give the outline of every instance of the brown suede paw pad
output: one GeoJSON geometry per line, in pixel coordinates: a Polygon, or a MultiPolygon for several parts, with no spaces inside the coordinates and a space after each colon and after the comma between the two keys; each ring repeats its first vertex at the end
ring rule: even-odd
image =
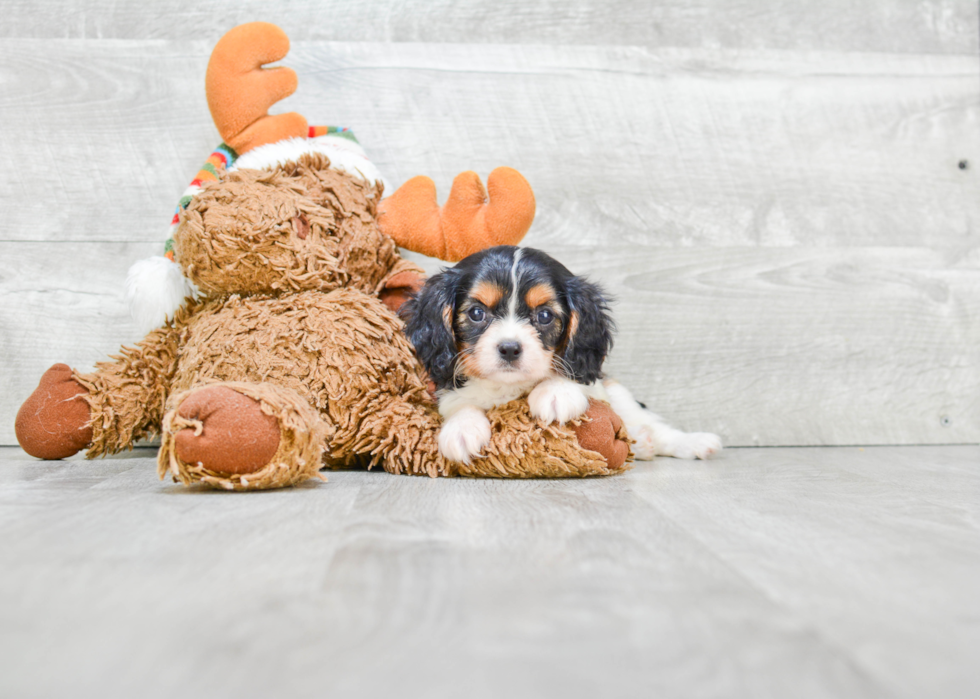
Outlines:
{"type": "Polygon", "coordinates": [[[573,426],[574,431],[582,448],[600,453],[607,461],[609,468],[614,469],[622,468],[626,464],[630,451],[628,439],[625,432],[621,418],[613,411],[609,405],[603,402],[591,400],[586,416],[592,419],[573,426]]]}
{"type": "Polygon", "coordinates": [[[85,398],[87,390],[73,378],[71,367],[65,364],[55,364],[42,375],[39,385],[18,411],[15,423],[15,431],[19,444],[29,454],[37,458],[51,460],[66,458],[85,448],[92,441],[91,410],[85,398]]]}
{"type": "Polygon", "coordinates": [[[176,454],[184,463],[198,463],[211,471],[234,474],[249,474],[260,470],[270,462],[278,449],[280,440],[280,430],[277,418],[262,412],[259,402],[227,387],[217,386],[196,391],[180,404],[176,413],[185,420],[197,423],[194,427],[185,427],[174,436],[176,454]]]}

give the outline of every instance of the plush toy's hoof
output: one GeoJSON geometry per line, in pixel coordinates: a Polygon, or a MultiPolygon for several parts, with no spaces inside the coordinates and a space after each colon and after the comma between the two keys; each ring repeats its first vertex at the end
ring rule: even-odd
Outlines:
{"type": "Polygon", "coordinates": [[[249,474],[260,470],[271,461],[279,446],[280,431],[277,419],[262,412],[260,402],[224,386],[216,386],[195,391],[180,405],[177,414],[187,422],[195,424],[179,431],[174,435],[176,456],[183,462],[197,464],[211,471],[234,474],[249,474]]]}
{"type": "Polygon", "coordinates": [[[582,448],[600,453],[606,460],[609,469],[620,469],[626,464],[629,454],[630,442],[619,416],[605,402],[591,401],[586,416],[590,419],[572,427],[582,448]]]}
{"type": "Polygon", "coordinates": [[[29,454],[37,458],[51,460],[66,458],[87,447],[92,442],[91,411],[85,397],[88,391],[73,378],[71,368],[65,364],[55,364],[43,374],[38,387],[21,407],[16,417],[15,430],[19,444],[29,454]]]}
{"type": "Polygon", "coordinates": [[[320,418],[318,412],[297,392],[280,386],[242,382],[225,382],[193,388],[173,395],[168,400],[169,408],[163,418],[160,451],[158,455],[158,473],[162,479],[168,474],[185,485],[200,483],[227,490],[257,490],[291,486],[310,478],[320,477],[324,449],[333,429],[320,418]]]}

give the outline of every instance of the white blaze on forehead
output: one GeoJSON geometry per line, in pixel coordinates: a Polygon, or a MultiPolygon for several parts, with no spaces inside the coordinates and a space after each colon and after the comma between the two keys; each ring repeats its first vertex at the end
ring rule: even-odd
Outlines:
{"type": "Polygon", "coordinates": [[[494,321],[486,331],[483,336],[491,336],[496,343],[511,341],[515,341],[522,342],[533,337],[537,337],[537,334],[525,319],[521,319],[509,314],[507,317],[494,321]]]}
{"type": "Polygon", "coordinates": [[[522,255],[522,249],[516,249],[514,255],[514,259],[511,270],[511,296],[508,305],[508,320],[516,320],[516,315],[517,301],[519,290],[518,265],[522,255]]]}

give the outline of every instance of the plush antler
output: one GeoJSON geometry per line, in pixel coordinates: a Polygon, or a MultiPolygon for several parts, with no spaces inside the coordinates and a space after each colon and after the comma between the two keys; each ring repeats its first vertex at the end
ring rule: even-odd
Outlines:
{"type": "Polygon", "coordinates": [[[447,203],[440,209],[437,202],[435,185],[429,177],[418,176],[405,183],[391,196],[379,204],[379,226],[401,247],[447,261],[458,261],[475,252],[495,245],[516,244],[524,237],[534,218],[535,202],[533,191],[523,176],[512,168],[503,167],[493,170],[487,181],[488,195],[477,174],[471,171],[456,176],[447,203]]]}
{"type": "Polygon", "coordinates": [[[292,137],[306,137],[308,132],[307,120],[296,112],[270,116],[267,112],[272,105],[293,93],[297,86],[297,76],[293,70],[283,67],[264,69],[263,65],[283,59],[289,51],[289,39],[277,25],[261,22],[254,22],[237,26],[225,34],[214,47],[208,66],[206,76],[207,99],[214,123],[225,142],[240,154],[259,146],[292,137]]]}
{"type": "MultiPolygon", "coordinates": [[[[456,177],[446,204],[439,209],[434,182],[426,177],[416,177],[406,183],[379,206],[381,228],[401,247],[449,261],[457,261],[472,253],[493,245],[518,243],[530,227],[536,209],[533,191],[520,173],[510,168],[498,168],[491,173],[487,183],[490,197],[475,172],[464,172],[456,177]]],[[[212,52],[206,75],[207,100],[214,122],[226,144],[241,154],[259,146],[294,137],[307,137],[309,130],[306,119],[297,113],[269,116],[268,108],[297,90],[297,76],[291,69],[283,67],[267,69],[263,65],[283,59],[289,51],[289,39],[281,29],[270,23],[254,22],[235,27],[221,38],[212,52]]]]}

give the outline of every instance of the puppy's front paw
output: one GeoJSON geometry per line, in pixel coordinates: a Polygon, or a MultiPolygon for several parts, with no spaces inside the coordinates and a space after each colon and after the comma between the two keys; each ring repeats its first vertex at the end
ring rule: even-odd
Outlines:
{"type": "Polygon", "coordinates": [[[534,388],[528,396],[528,401],[531,414],[534,418],[539,419],[546,423],[557,422],[561,424],[582,416],[587,410],[589,406],[588,399],[579,385],[565,379],[547,379],[534,388]]]}
{"type": "Polygon", "coordinates": [[[445,421],[439,433],[438,442],[440,454],[447,460],[465,463],[469,463],[472,458],[478,456],[491,439],[491,426],[484,412],[474,407],[465,407],[458,411],[445,421]]]}
{"type": "Polygon", "coordinates": [[[722,441],[717,435],[709,433],[683,433],[671,440],[668,446],[669,451],[666,455],[682,459],[705,459],[722,450],[722,441]]]}

